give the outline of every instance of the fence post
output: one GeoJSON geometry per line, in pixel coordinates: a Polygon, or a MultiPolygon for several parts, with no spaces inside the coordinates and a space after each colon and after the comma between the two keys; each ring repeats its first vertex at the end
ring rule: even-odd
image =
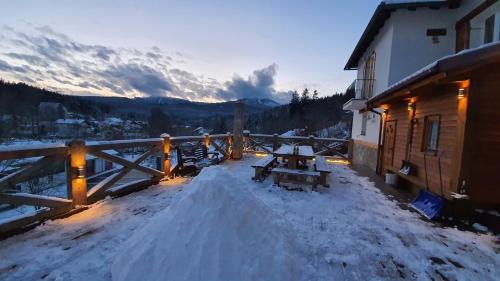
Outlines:
{"type": "Polygon", "coordinates": [[[244,150],[248,150],[249,144],[250,131],[248,130],[244,130],[243,133],[243,144],[244,150]]]}
{"type": "Polygon", "coordinates": [[[85,142],[82,140],[74,139],[67,143],[69,151],[66,168],[67,168],[66,172],[68,188],[68,195],[73,201],[74,206],[87,204],[87,184],[85,172],[86,172],[86,153],[85,142]]]}
{"type": "Polygon", "coordinates": [[[208,156],[208,152],[210,144],[210,135],[207,133],[205,133],[204,136],[204,147],[205,145],[204,157],[207,157],[208,156]]]}
{"type": "Polygon", "coordinates": [[[274,133],[276,134],[273,134],[273,151],[277,150],[279,147],[279,143],[278,134],[274,133]]]}
{"type": "Polygon", "coordinates": [[[232,134],[229,132],[227,132],[226,145],[226,151],[227,159],[229,159],[231,158],[232,148],[233,139],[232,138],[232,134]]]}
{"type": "Polygon", "coordinates": [[[163,170],[166,178],[170,176],[171,163],[170,156],[170,135],[165,133],[161,135],[161,138],[163,138],[163,170]]]}
{"type": "Polygon", "coordinates": [[[243,155],[243,140],[244,118],[244,113],[245,103],[241,101],[235,103],[235,107],[233,127],[233,150],[232,157],[234,160],[238,160],[242,159],[243,155]]]}

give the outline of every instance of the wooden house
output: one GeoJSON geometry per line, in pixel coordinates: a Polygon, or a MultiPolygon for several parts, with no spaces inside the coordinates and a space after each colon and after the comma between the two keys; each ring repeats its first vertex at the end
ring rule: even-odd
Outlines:
{"type": "Polygon", "coordinates": [[[383,109],[382,117],[383,121],[382,134],[378,164],[380,173],[392,172],[398,175],[401,183],[406,183],[413,187],[426,189],[445,198],[448,206],[453,206],[452,211],[457,211],[455,202],[459,200],[466,203],[458,206],[467,206],[469,210],[481,207],[499,210],[500,203],[500,42],[495,42],[445,57],[414,73],[367,101],[368,110],[383,109]]]}

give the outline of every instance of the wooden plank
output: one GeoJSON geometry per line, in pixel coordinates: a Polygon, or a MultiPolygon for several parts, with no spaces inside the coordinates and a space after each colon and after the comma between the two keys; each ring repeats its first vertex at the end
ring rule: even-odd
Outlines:
{"type": "Polygon", "coordinates": [[[63,144],[58,144],[56,145],[47,145],[25,146],[8,146],[0,148],[0,160],[5,160],[26,158],[56,155],[64,156],[67,152],[67,147],[63,144]]]}
{"type": "Polygon", "coordinates": [[[163,139],[159,138],[152,138],[150,139],[146,139],[124,140],[110,141],[94,142],[90,142],[86,144],[87,152],[99,151],[111,149],[121,149],[139,147],[143,147],[154,146],[162,144],[163,139]]]}
{"type": "Polygon", "coordinates": [[[138,170],[145,173],[149,174],[155,177],[162,178],[164,175],[164,173],[155,169],[154,169],[137,164],[123,158],[116,156],[100,151],[94,151],[88,153],[90,154],[100,158],[105,159],[110,161],[132,169],[138,170]]]}
{"type": "Polygon", "coordinates": [[[33,224],[36,224],[49,218],[62,215],[70,211],[72,207],[67,207],[69,208],[65,208],[49,209],[47,208],[40,210],[36,213],[23,216],[18,218],[14,218],[1,224],[0,225],[0,235],[3,236],[9,233],[17,230],[21,230],[24,228],[28,227],[33,224]]]}
{"type": "Polygon", "coordinates": [[[109,193],[110,196],[115,197],[119,197],[138,191],[142,190],[151,186],[159,183],[160,182],[156,179],[146,179],[142,180],[139,180],[124,184],[114,187],[106,192],[106,197],[109,193]]]}
{"type": "Polygon", "coordinates": [[[8,188],[12,188],[18,183],[26,180],[31,178],[35,175],[37,171],[45,167],[52,165],[56,161],[62,159],[63,155],[54,155],[50,156],[46,156],[40,159],[26,167],[7,176],[1,179],[0,180],[0,191],[8,188]]]}
{"type": "Polygon", "coordinates": [[[0,203],[3,203],[15,205],[27,205],[47,207],[54,208],[60,208],[71,207],[72,203],[72,200],[65,199],[54,197],[24,193],[0,193],[0,203]]]}
{"type": "MultiPolygon", "coordinates": [[[[103,192],[117,182],[133,169],[130,167],[124,167],[119,172],[108,177],[90,189],[87,194],[89,202],[94,202],[98,200],[103,192]]],[[[138,164],[140,163],[156,152],[157,149],[159,149],[158,146],[154,146],[148,151],[143,154],[132,162],[138,164]]]]}
{"type": "Polygon", "coordinates": [[[211,144],[215,149],[223,155],[226,159],[228,158],[225,150],[224,150],[214,141],[212,141],[211,144]]]}

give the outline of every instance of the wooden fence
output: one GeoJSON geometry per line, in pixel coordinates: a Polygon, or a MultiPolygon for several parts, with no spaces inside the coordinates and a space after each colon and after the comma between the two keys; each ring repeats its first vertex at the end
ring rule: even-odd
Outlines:
{"type": "MultiPolygon", "coordinates": [[[[172,176],[182,163],[181,159],[173,159],[171,155],[181,156],[180,145],[184,143],[203,146],[206,152],[210,146],[226,159],[231,159],[233,136],[229,134],[194,136],[183,136],[171,137],[166,133],[159,138],[128,140],[93,142],[86,143],[81,140],[73,140],[63,145],[54,145],[15,147],[8,147],[0,148],[0,161],[36,157],[36,161],[0,179],[0,204],[27,205],[41,207],[37,212],[32,214],[10,219],[0,224],[0,236],[4,236],[21,230],[50,218],[67,215],[85,208],[86,205],[91,204],[108,196],[120,196],[156,184],[161,180],[172,176]],[[40,195],[21,192],[15,187],[20,183],[24,182],[34,177],[39,177],[42,171],[59,161],[64,161],[65,166],[67,193],[67,198],[40,195]],[[110,173],[103,179],[92,186],[87,186],[86,166],[86,155],[91,155],[114,163],[121,166],[110,173]],[[134,149],[141,148],[142,154],[131,160],[114,155],[104,151],[134,149]],[[161,163],[154,168],[143,165],[144,160],[154,156],[159,158],[161,163]],[[121,182],[132,170],[148,176],[137,179],[121,182]]],[[[344,157],[342,151],[347,145],[348,140],[308,137],[284,137],[276,135],[251,134],[246,130],[243,135],[244,152],[263,152],[270,153],[282,144],[309,145],[313,146],[317,155],[336,154],[344,157]]]]}

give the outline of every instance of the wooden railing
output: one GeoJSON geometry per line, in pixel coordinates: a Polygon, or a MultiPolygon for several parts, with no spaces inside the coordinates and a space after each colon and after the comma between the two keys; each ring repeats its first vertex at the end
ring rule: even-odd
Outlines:
{"type": "Polygon", "coordinates": [[[71,213],[108,196],[119,196],[157,183],[161,180],[172,176],[178,168],[179,160],[172,158],[173,155],[180,156],[178,149],[179,145],[187,142],[204,147],[206,152],[210,145],[226,159],[230,159],[231,151],[232,135],[228,133],[219,135],[189,136],[170,137],[166,133],[159,138],[128,140],[93,142],[86,143],[81,140],[73,140],[65,144],[49,145],[5,147],[0,148],[0,161],[16,160],[26,158],[36,158],[31,163],[0,179],[0,204],[36,206],[39,210],[32,214],[3,221],[0,225],[0,235],[14,231],[45,219],[71,213]],[[33,194],[19,191],[16,186],[31,179],[46,175],[52,166],[61,161],[65,163],[66,184],[67,188],[66,198],[33,194]],[[86,165],[86,158],[88,154],[122,166],[115,169],[108,176],[91,186],[87,186],[86,165]],[[129,150],[132,149],[140,149],[143,153],[131,160],[107,153],[106,150],[129,150]],[[159,156],[161,165],[157,165],[153,168],[142,164],[146,159],[159,156]],[[133,171],[139,172],[141,176],[137,179],[128,179],[123,183],[125,176],[133,171]]]}
{"type": "MultiPolygon", "coordinates": [[[[108,196],[120,196],[156,184],[160,181],[173,175],[182,163],[180,148],[183,143],[190,143],[192,148],[198,146],[203,147],[205,152],[211,147],[226,159],[230,159],[232,154],[233,138],[232,134],[227,134],[195,136],[183,136],[171,137],[166,133],[159,138],[94,142],[85,142],[81,140],[73,140],[65,144],[17,147],[0,147],[0,161],[6,161],[27,158],[37,158],[31,163],[0,179],[0,204],[37,206],[38,211],[32,214],[10,219],[0,223],[0,236],[8,235],[49,218],[66,215],[84,209],[86,205],[91,204],[108,196]],[[63,162],[65,166],[66,188],[66,198],[27,193],[16,189],[17,185],[50,172],[50,166],[63,162]],[[88,154],[122,166],[107,172],[105,178],[91,184],[87,182],[90,178],[86,174],[86,159],[88,154]],[[107,150],[136,150],[140,150],[140,154],[133,159],[129,159],[108,153],[107,150]],[[159,165],[147,166],[142,162],[155,156],[159,165]],[[136,178],[124,178],[134,172],[142,176],[136,178]]],[[[310,137],[285,137],[276,135],[251,134],[246,130],[243,134],[244,152],[263,152],[270,153],[282,144],[309,145],[313,146],[317,155],[336,154],[345,157],[341,150],[347,146],[348,140],[310,137]]]]}
{"type": "Polygon", "coordinates": [[[244,148],[245,152],[257,152],[261,151],[267,153],[271,153],[282,145],[284,144],[291,145],[311,145],[316,155],[325,155],[332,154],[347,159],[347,153],[349,140],[330,138],[322,138],[311,136],[306,137],[300,136],[281,136],[277,134],[272,135],[258,134],[252,134],[248,131],[244,131],[243,135],[244,141],[244,148]]]}

